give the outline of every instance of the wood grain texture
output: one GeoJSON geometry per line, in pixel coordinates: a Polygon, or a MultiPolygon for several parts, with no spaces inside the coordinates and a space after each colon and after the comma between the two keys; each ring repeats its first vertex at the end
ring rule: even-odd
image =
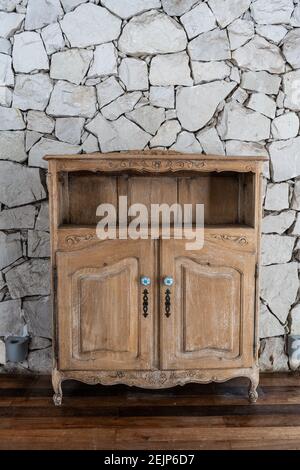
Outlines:
{"type": "Polygon", "coordinates": [[[149,391],[119,385],[114,387],[88,386],[74,382],[67,382],[65,386],[65,399],[62,408],[53,407],[50,377],[40,377],[0,376],[0,449],[44,449],[102,449],[121,450],[144,449],[148,450],[191,449],[198,450],[229,449],[300,449],[300,378],[299,374],[276,374],[262,375],[259,388],[260,400],[254,405],[250,405],[246,398],[247,382],[242,379],[235,379],[223,384],[197,385],[188,385],[167,390],[149,391]]]}

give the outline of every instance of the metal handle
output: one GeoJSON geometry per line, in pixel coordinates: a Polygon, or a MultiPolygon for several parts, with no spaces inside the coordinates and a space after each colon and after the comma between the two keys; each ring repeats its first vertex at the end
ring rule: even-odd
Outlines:
{"type": "Polygon", "coordinates": [[[174,279],[170,276],[166,276],[163,280],[164,285],[168,287],[171,287],[173,285],[174,281],[174,279]]]}
{"type": "Polygon", "coordinates": [[[140,281],[141,285],[146,286],[146,287],[150,285],[151,284],[151,280],[150,277],[144,276],[143,275],[140,279],[140,281]]]}
{"type": "Polygon", "coordinates": [[[170,289],[166,289],[165,294],[165,315],[168,319],[170,317],[171,313],[171,293],[170,289]]]}
{"type": "Polygon", "coordinates": [[[149,294],[147,289],[144,289],[143,294],[143,315],[146,319],[148,315],[149,299],[149,294]]]}

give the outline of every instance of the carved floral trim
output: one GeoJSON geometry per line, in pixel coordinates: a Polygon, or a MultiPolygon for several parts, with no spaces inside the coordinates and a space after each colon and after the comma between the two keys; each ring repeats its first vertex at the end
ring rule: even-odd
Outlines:
{"type": "Polygon", "coordinates": [[[87,242],[92,240],[96,240],[98,239],[96,234],[94,234],[88,233],[90,234],[78,235],[69,235],[65,237],[65,241],[68,246],[72,246],[76,245],[81,242],[87,242]]]}
{"type": "Polygon", "coordinates": [[[248,244],[248,241],[246,237],[244,236],[236,236],[225,234],[212,234],[211,237],[217,240],[220,240],[226,242],[228,241],[236,243],[240,245],[240,246],[244,246],[248,244]]]}

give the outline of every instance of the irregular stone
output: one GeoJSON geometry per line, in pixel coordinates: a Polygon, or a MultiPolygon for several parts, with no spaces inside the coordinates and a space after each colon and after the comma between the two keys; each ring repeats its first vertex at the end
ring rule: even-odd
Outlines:
{"type": "Polygon", "coordinates": [[[7,55],[11,55],[12,45],[9,39],[1,38],[0,39],[0,53],[7,54],[7,55]]]}
{"type": "Polygon", "coordinates": [[[254,0],[251,5],[251,12],[254,19],[256,23],[261,24],[282,24],[290,22],[290,18],[294,8],[293,0],[254,0]]]}
{"type": "Polygon", "coordinates": [[[272,313],[276,315],[282,323],[285,323],[291,306],[295,302],[299,284],[297,264],[295,261],[291,263],[267,266],[261,266],[261,297],[268,305],[272,313]]]}
{"type": "Polygon", "coordinates": [[[0,212],[0,230],[25,229],[31,229],[34,227],[36,210],[35,206],[31,205],[24,206],[12,209],[7,209],[0,212]]]}
{"type": "Polygon", "coordinates": [[[0,83],[1,87],[4,86],[14,86],[14,74],[12,68],[12,60],[10,56],[5,54],[0,53],[0,83]]]}
{"type": "Polygon", "coordinates": [[[276,112],[276,104],[274,100],[266,95],[261,93],[256,93],[252,94],[249,101],[247,105],[247,107],[251,109],[259,112],[272,119],[275,118],[276,112]]]}
{"type": "Polygon", "coordinates": [[[289,139],[297,136],[299,131],[299,119],[296,113],[291,112],[282,115],[273,120],[271,129],[274,140],[280,140],[289,139]]]}
{"type": "Polygon", "coordinates": [[[257,142],[266,139],[270,138],[270,120],[261,114],[247,109],[238,103],[233,101],[225,105],[218,128],[218,132],[222,140],[237,140],[257,142]]]}
{"type": "Polygon", "coordinates": [[[162,0],[162,6],[164,10],[168,15],[173,16],[180,16],[187,12],[188,11],[196,4],[198,0],[162,0]]]}
{"type": "Polygon", "coordinates": [[[291,209],[299,210],[300,212],[300,180],[296,180],[295,183],[294,189],[291,206],[293,208],[291,209]]]}
{"type": "Polygon", "coordinates": [[[40,208],[36,221],[35,225],[35,229],[38,230],[45,231],[49,231],[49,206],[48,202],[42,202],[40,208]]]}
{"type": "Polygon", "coordinates": [[[20,27],[24,18],[24,14],[12,13],[0,12],[0,37],[7,38],[8,38],[14,35],[14,34],[20,27]]]}
{"type": "Polygon", "coordinates": [[[238,88],[232,95],[232,100],[234,100],[240,103],[240,104],[244,104],[246,100],[247,100],[249,96],[247,92],[241,88],[238,88]]]}
{"type": "Polygon", "coordinates": [[[123,116],[113,122],[106,120],[99,112],[96,117],[86,126],[87,130],[88,130],[98,137],[100,147],[102,152],[142,149],[146,146],[152,136],[142,130],[135,124],[130,121],[123,116]]]}
{"type": "Polygon", "coordinates": [[[281,77],[269,74],[270,73],[262,71],[260,72],[254,72],[248,71],[250,72],[244,72],[242,76],[241,87],[248,90],[255,91],[267,94],[276,94],[278,93],[281,81],[281,77]]]}
{"type": "Polygon", "coordinates": [[[266,194],[265,202],[264,206],[266,210],[273,210],[278,211],[289,208],[289,183],[273,184],[269,183],[267,187],[266,194]]]}
{"type": "Polygon", "coordinates": [[[165,119],[165,112],[162,108],[158,108],[151,106],[144,106],[134,110],[126,114],[126,118],[127,117],[141,127],[147,132],[153,135],[156,133],[162,123],[165,119]]]}
{"type": "Polygon", "coordinates": [[[290,334],[293,335],[300,335],[300,306],[298,303],[291,311],[290,318],[291,322],[290,323],[290,334]]]}
{"type": "Polygon", "coordinates": [[[271,143],[269,148],[270,156],[272,164],[273,176],[274,182],[283,181],[299,176],[300,172],[300,137],[296,137],[296,138],[283,141],[279,141],[271,143]]]}
{"type": "Polygon", "coordinates": [[[3,106],[10,107],[12,102],[12,92],[9,87],[4,86],[2,87],[0,87],[0,105],[3,106]]]}
{"type": "Polygon", "coordinates": [[[40,173],[38,169],[26,167],[17,163],[5,161],[0,161],[0,202],[9,207],[13,207],[19,205],[23,205],[43,199],[46,197],[45,191],[40,179],[40,173]]]}
{"type": "Polygon", "coordinates": [[[17,260],[22,257],[23,254],[21,241],[20,234],[16,234],[12,233],[10,234],[6,234],[0,231],[0,270],[8,266],[13,263],[17,260]]]}
{"type": "Polygon", "coordinates": [[[174,87],[172,86],[161,87],[155,86],[151,86],[150,89],[150,93],[149,98],[150,102],[152,105],[169,109],[174,108],[175,104],[174,87]]]}
{"type": "Polygon", "coordinates": [[[46,113],[56,117],[63,116],[69,116],[93,117],[96,111],[96,94],[93,87],[79,86],[63,81],[58,81],[54,87],[46,113]]]}
{"type": "Polygon", "coordinates": [[[138,56],[145,55],[169,53],[182,51],[186,48],[187,40],[185,32],[181,25],[171,18],[164,14],[153,10],[132,18],[124,27],[118,43],[120,51],[128,55],[138,56]]]}
{"type": "Polygon", "coordinates": [[[22,162],[27,159],[27,155],[25,151],[25,143],[24,132],[22,131],[10,132],[12,131],[0,131],[0,160],[9,160],[18,162],[22,162]]]}
{"type": "Polygon", "coordinates": [[[211,62],[206,62],[208,63],[203,62],[191,61],[192,68],[192,72],[195,84],[201,84],[217,80],[222,80],[230,75],[231,68],[223,61],[211,62]]]}
{"type": "Polygon", "coordinates": [[[49,70],[49,63],[48,59],[41,37],[38,33],[34,32],[29,32],[27,31],[14,36],[13,57],[13,64],[15,72],[28,73],[40,70],[49,70]]]}
{"type": "Polygon", "coordinates": [[[24,323],[21,317],[21,302],[18,300],[8,300],[0,303],[0,336],[21,335],[23,334],[24,323]]]}
{"type": "Polygon", "coordinates": [[[59,0],[28,0],[28,2],[25,20],[25,30],[33,30],[41,28],[57,21],[58,17],[62,16],[64,12],[63,11],[59,0]]]}
{"type": "Polygon", "coordinates": [[[53,87],[52,83],[48,75],[40,73],[32,75],[16,75],[16,82],[13,97],[13,106],[22,110],[39,110],[43,111],[46,107],[50,97],[53,87]]]}
{"type": "Polygon", "coordinates": [[[171,149],[179,152],[186,153],[202,153],[202,149],[200,144],[199,142],[195,137],[193,133],[185,132],[187,131],[183,131],[179,134],[178,134],[176,142],[172,145],[171,149]]]}
{"type": "Polygon", "coordinates": [[[238,68],[233,66],[232,68],[231,66],[230,78],[231,80],[237,82],[235,83],[240,84],[240,72],[238,68]]]}
{"type": "Polygon", "coordinates": [[[17,5],[21,3],[21,0],[0,0],[0,10],[2,10],[8,12],[12,12],[16,9],[17,5]]]}
{"type": "Polygon", "coordinates": [[[50,339],[36,336],[32,336],[29,345],[29,349],[30,351],[34,351],[43,349],[48,348],[51,346],[51,341],[50,339]]]}
{"type": "Polygon", "coordinates": [[[268,153],[263,145],[259,143],[250,142],[246,142],[235,140],[228,140],[226,143],[226,154],[230,156],[267,156],[268,158],[268,153]]]}
{"type": "Polygon", "coordinates": [[[81,148],[77,145],[73,145],[66,143],[47,138],[42,138],[37,144],[32,147],[29,153],[29,159],[28,161],[29,165],[33,167],[48,168],[48,164],[43,158],[44,156],[49,155],[53,155],[62,154],[69,155],[76,154],[80,153],[81,148]]]}
{"type": "Polygon", "coordinates": [[[28,130],[28,131],[25,132],[25,151],[28,152],[40,139],[43,135],[43,134],[33,131],[28,130]]]}
{"type": "Polygon", "coordinates": [[[227,28],[229,39],[231,50],[234,50],[242,46],[247,42],[253,37],[255,32],[254,29],[254,25],[252,21],[238,19],[231,23],[227,28]]]}
{"type": "Polygon", "coordinates": [[[284,26],[280,25],[273,25],[275,26],[270,25],[264,26],[266,25],[257,25],[256,27],[256,31],[259,35],[264,37],[268,40],[273,42],[277,44],[285,37],[288,31],[284,26]]]}
{"type": "Polygon", "coordinates": [[[124,91],[117,81],[115,77],[110,77],[98,85],[97,86],[97,92],[98,100],[100,108],[108,104],[123,94],[124,94],[124,91]]]}
{"type": "Polygon", "coordinates": [[[28,356],[28,366],[31,372],[33,372],[39,374],[50,374],[52,369],[52,347],[40,350],[32,351],[31,351],[28,356]]]}
{"type": "Polygon", "coordinates": [[[117,74],[117,57],[118,59],[117,51],[113,43],[107,43],[96,47],[94,54],[94,60],[88,74],[89,77],[100,77],[113,74],[117,74]]]}
{"type": "Polygon", "coordinates": [[[234,20],[242,15],[250,6],[251,0],[209,0],[208,3],[214,14],[216,18],[219,25],[224,28],[230,24],[234,20]]]}
{"type": "Polygon", "coordinates": [[[266,216],[262,219],[262,233],[276,233],[280,235],[284,233],[288,229],[290,228],[293,223],[295,219],[295,212],[291,210],[287,210],[275,215],[271,214],[266,216]]]}
{"type": "Polygon", "coordinates": [[[48,116],[43,112],[31,110],[27,112],[27,128],[41,133],[46,133],[51,134],[53,131],[55,126],[55,122],[52,118],[48,116]]]}
{"type": "Polygon", "coordinates": [[[225,30],[215,29],[215,30],[204,33],[189,42],[188,46],[188,50],[191,60],[208,61],[216,61],[230,59],[231,55],[229,43],[226,31],[225,30]]]}
{"type": "Polygon", "coordinates": [[[53,53],[63,49],[65,45],[65,43],[59,23],[53,23],[46,27],[41,31],[41,35],[44,43],[47,54],[49,55],[53,54],[53,53]]]}
{"type": "Polygon", "coordinates": [[[3,107],[0,106],[0,130],[21,130],[25,128],[25,125],[22,114],[19,109],[3,107]]]}
{"type": "Polygon", "coordinates": [[[284,105],[285,107],[295,111],[300,111],[300,91],[299,87],[300,79],[300,70],[286,73],[283,78],[283,90],[286,96],[285,95],[284,105]]]}
{"type": "Polygon", "coordinates": [[[70,43],[72,47],[86,47],[106,43],[118,38],[121,27],[121,20],[102,7],[89,3],[80,5],[73,11],[66,14],[60,24],[63,31],[70,43]]]}
{"type": "Polygon", "coordinates": [[[148,90],[149,86],[148,79],[148,70],[146,62],[142,60],[134,58],[124,58],[119,67],[119,77],[122,81],[126,87],[127,91],[148,90]]]}
{"type": "Polygon", "coordinates": [[[225,153],[223,145],[215,128],[213,126],[212,128],[208,128],[203,130],[198,133],[197,134],[197,138],[199,141],[202,147],[204,152],[208,155],[225,155],[225,153]]]}
{"type": "Polygon", "coordinates": [[[127,113],[133,109],[141,97],[142,96],[141,92],[133,92],[131,93],[127,93],[121,96],[111,103],[106,106],[102,108],[101,112],[105,118],[111,120],[115,120],[119,118],[122,114],[127,113]]]}
{"type": "Polygon", "coordinates": [[[205,3],[201,3],[191,10],[181,16],[180,20],[184,27],[186,31],[188,38],[191,39],[204,32],[210,31],[216,27],[216,23],[215,18],[212,12],[205,3]]]}
{"type": "Polygon", "coordinates": [[[84,118],[58,118],[56,121],[55,134],[58,139],[62,141],[67,143],[77,145],[75,144],[80,144],[83,127],[85,120],[84,118]]]}
{"type": "Polygon", "coordinates": [[[117,1],[115,0],[102,0],[102,5],[104,6],[113,13],[123,19],[127,19],[131,18],[131,17],[152,9],[156,9],[161,7],[161,3],[160,0],[134,0],[136,1],[128,0],[117,1]]]}
{"type": "Polygon", "coordinates": [[[169,109],[165,111],[166,120],[178,119],[177,118],[177,113],[175,109],[169,109]]]}
{"type": "Polygon", "coordinates": [[[52,55],[51,65],[50,72],[50,77],[54,79],[60,80],[66,80],[75,84],[78,85],[82,82],[88,70],[93,56],[93,52],[89,50],[79,49],[70,49],[65,51],[56,53],[52,55]]]}
{"type": "Polygon", "coordinates": [[[200,129],[208,123],[213,116],[220,102],[226,98],[235,86],[235,83],[228,83],[224,81],[217,81],[212,83],[186,88],[182,88],[177,91],[177,103],[176,107],[179,120],[183,128],[189,131],[195,131],[200,129]],[[199,109],[201,109],[201,113],[199,113],[199,109]]]}
{"type": "Polygon", "coordinates": [[[300,218],[297,214],[297,217],[295,225],[293,227],[292,231],[290,233],[293,235],[300,236],[300,218]]]}
{"type": "Polygon", "coordinates": [[[295,27],[300,27],[300,3],[298,3],[294,10],[291,20],[291,25],[295,27]]]}
{"type": "Polygon", "coordinates": [[[87,1],[85,0],[60,0],[64,10],[67,14],[70,11],[74,10],[76,7],[82,3],[84,3],[87,1]]]}
{"type": "Polygon", "coordinates": [[[262,236],[261,249],[261,265],[268,265],[284,263],[288,263],[291,259],[295,242],[295,238],[294,237],[269,234],[262,236]]]}
{"type": "Polygon", "coordinates": [[[285,63],[281,55],[280,50],[276,45],[270,43],[260,36],[256,36],[245,45],[233,51],[232,56],[236,64],[240,67],[255,71],[260,71],[264,70],[275,74],[278,73],[283,73],[285,70],[285,63]]]}
{"type": "Polygon", "coordinates": [[[50,257],[50,236],[48,232],[41,231],[35,230],[28,230],[28,257],[33,258],[41,258],[50,257]]]}
{"type": "Polygon", "coordinates": [[[89,134],[85,140],[82,145],[82,148],[83,152],[88,153],[98,152],[99,151],[99,147],[98,140],[94,135],[90,134],[89,134]]]}
{"type": "Polygon", "coordinates": [[[283,337],[275,337],[262,340],[261,345],[260,351],[259,366],[262,372],[271,372],[287,371],[289,370],[288,363],[288,358],[285,351],[285,342],[283,337]]]}
{"type": "Polygon", "coordinates": [[[299,52],[300,44],[300,31],[298,27],[297,29],[291,30],[286,36],[283,42],[283,53],[288,63],[295,69],[299,69],[300,67],[300,56],[299,52]]]}
{"type": "Polygon", "coordinates": [[[16,299],[27,296],[40,295],[49,295],[50,291],[50,265],[48,260],[44,259],[33,259],[18,265],[9,270],[6,274],[6,282],[12,299],[16,299]]]}
{"type": "Polygon", "coordinates": [[[166,121],[160,128],[155,136],[151,139],[150,143],[150,147],[168,147],[170,146],[176,141],[178,133],[180,132],[181,128],[177,120],[173,120],[169,121],[166,121]]]}
{"type": "Polygon", "coordinates": [[[182,85],[189,86],[193,85],[193,79],[192,81],[189,65],[189,59],[188,55],[184,52],[179,52],[181,53],[160,55],[154,57],[151,62],[150,70],[150,74],[149,78],[152,85],[166,86],[173,85],[182,85]]]}
{"type": "Polygon", "coordinates": [[[259,334],[260,338],[266,338],[271,337],[280,336],[285,334],[285,329],[274,315],[272,315],[265,305],[261,304],[260,313],[259,334]]]}

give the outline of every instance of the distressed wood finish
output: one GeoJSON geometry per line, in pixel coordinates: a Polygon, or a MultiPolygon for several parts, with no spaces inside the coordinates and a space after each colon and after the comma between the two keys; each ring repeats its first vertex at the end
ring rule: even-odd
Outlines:
{"type": "Polygon", "coordinates": [[[74,379],[89,383],[115,384],[120,383],[148,388],[166,388],[191,382],[206,383],[213,381],[221,382],[240,375],[250,380],[249,401],[256,401],[259,373],[257,364],[258,344],[258,275],[261,205],[261,178],[263,163],[266,159],[262,157],[221,157],[198,155],[186,155],[174,152],[137,151],[122,153],[45,157],[49,162],[48,180],[50,199],[54,345],[54,360],[52,377],[55,404],[60,405],[62,401],[62,381],[74,379]],[[148,207],[153,203],[205,204],[204,248],[199,251],[187,251],[184,247],[187,240],[180,240],[171,229],[171,240],[163,240],[160,226],[156,240],[113,240],[99,241],[96,235],[96,207],[101,203],[117,204],[120,195],[128,196],[128,204],[143,203],[148,207]],[[143,317],[143,289],[138,282],[142,274],[151,277],[151,286],[147,287],[149,298],[149,316],[143,317]],[[163,276],[174,276],[175,283],[171,288],[171,315],[165,316],[165,287],[162,283],[163,276]]]}

